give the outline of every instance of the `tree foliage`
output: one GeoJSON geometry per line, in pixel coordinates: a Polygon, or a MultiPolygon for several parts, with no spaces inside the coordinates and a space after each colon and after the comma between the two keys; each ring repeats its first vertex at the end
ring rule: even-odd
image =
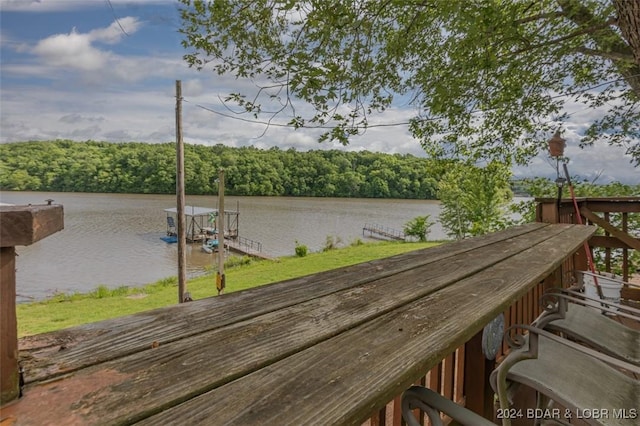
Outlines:
{"type": "Polygon", "coordinates": [[[229,74],[254,82],[254,92],[232,93],[226,99],[236,103],[246,112],[288,116],[293,127],[324,127],[323,139],[335,139],[347,144],[349,136],[366,130],[371,115],[389,108],[395,99],[414,106],[417,112],[409,127],[430,154],[458,158],[489,158],[524,163],[541,148],[540,144],[570,112],[567,104],[578,102],[588,108],[607,106],[608,112],[590,122],[581,144],[589,144],[598,139],[625,146],[637,165],[640,159],[640,9],[634,0],[493,0],[473,1],[439,0],[424,1],[400,0],[376,1],[336,0],[181,0],[183,45],[187,50],[185,61],[197,69],[211,68],[219,74],[229,74]],[[302,104],[311,104],[315,111],[305,115],[302,104]]]}
{"type": "Polygon", "coordinates": [[[439,183],[438,197],[442,204],[442,210],[439,217],[440,222],[450,236],[460,239],[484,234],[505,228],[508,222],[506,218],[508,205],[512,198],[510,183],[511,172],[504,164],[493,162],[484,167],[479,167],[462,163],[452,163],[439,183]]]}
{"type": "MultiPolygon", "coordinates": [[[[196,195],[217,193],[216,179],[220,168],[225,170],[226,195],[237,195],[388,198],[421,199],[435,199],[437,177],[430,169],[430,161],[410,155],[394,155],[366,152],[347,152],[335,150],[302,152],[276,149],[262,150],[251,147],[233,148],[221,145],[209,146],[185,144],[185,193],[196,195]]],[[[157,144],[134,143],[80,142],[59,140],[55,141],[21,142],[0,145],[0,188],[4,190],[57,191],[131,193],[176,193],[176,156],[175,143],[157,144]]]]}

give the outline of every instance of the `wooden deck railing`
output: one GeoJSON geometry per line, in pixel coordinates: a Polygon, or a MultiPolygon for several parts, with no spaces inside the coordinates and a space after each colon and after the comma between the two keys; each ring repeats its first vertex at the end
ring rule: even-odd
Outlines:
{"type": "MultiPolygon", "coordinates": [[[[632,262],[630,262],[631,250],[640,250],[640,230],[630,226],[635,218],[630,215],[640,215],[640,197],[626,197],[622,198],[582,198],[576,199],[583,223],[600,226],[601,230],[588,241],[591,249],[598,248],[603,250],[605,272],[621,271],[626,282],[633,275],[632,262]],[[614,250],[620,252],[616,256],[614,250]]],[[[444,396],[493,420],[493,393],[488,384],[488,375],[495,366],[495,361],[486,360],[481,350],[481,333],[441,361],[439,365],[427,373],[418,383],[440,392],[444,396]]],[[[546,289],[557,287],[567,288],[576,283],[576,271],[588,270],[586,253],[579,251],[571,258],[565,260],[562,266],[531,290],[504,312],[505,320],[505,328],[515,324],[530,323],[541,313],[540,298],[546,289]]],[[[548,223],[578,223],[573,200],[569,199],[537,199],[537,221],[548,223]]],[[[405,424],[401,416],[399,395],[379,412],[375,413],[366,424],[373,426],[400,426],[405,424]]],[[[633,290],[623,289],[622,298],[640,300],[633,290]]],[[[508,351],[508,346],[504,343],[495,359],[500,360],[508,351]]],[[[422,424],[428,424],[428,420],[423,416],[422,424]]]]}
{"type": "MultiPolygon", "coordinates": [[[[439,392],[446,397],[483,415],[487,418],[494,420],[495,409],[493,403],[493,393],[488,382],[488,376],[495,367],[495,361],[486,359],[481,349],[481,332],[471,340],[444,359],[416,383],[430,388],[439,392]]],[[[542,311],[539,302],[545,288],[554,286],[554,277],[550,276],[547,280],[540,283],[504,312],[505,329],[515,324],[532,323],[542,311]]],[[[402,419],[399,395],[381,410],[373,415],[364,425],[375,426],[402,426],[406,424],[402,419]]],[[[508,352],[508,346],[504,342],[495,359],[500,360],[508,352]]],[[[424,415],[421,424],[428,425],[428,419],[424,415]]],[[[445,418],[445,425],[451,419],[445,418]]],[[[557,271],[558,276],[562,275],[561,271],[557,271]]],[[[570,265],[563,265],[563,269],[570,265]]]]}
{"type": "MultiPolygon", "coordinates": [[[[633,274],[639,275],[637,270],[640,266],[640,228],[640,197],[612,197],[610,198],[578,198],[576,201],[583,223],[597,225],[599,230],[589,241],[589,245],[596,259],[601,259],[596,268],[601,271],[620,273],[624,281],[628,282],[633,278],[633,274]],[[635,264],[631,259],[635,255],[635,264]]],[[[563,199],[559,201],[555,199],[539,198],[537,202],[536,220],[540,222],[553,223],[578,223],[575,207],[572,199],[563,199]]],[[[622,288],[622,300],[640,302],[640,291],[635,289],[622,288]]],[[[589,270],[586,257],[574,259],[577,270],[589,270]]]]}
{"type": "Polygon", "coordinates": [[[16,296],[16,246],[28,246],[64,228],[64,214],[62,205],[54,205],[50,203],[46,205],[11,206],[0,206],[0,405],[19,397],[18,343],[16,308],[15,304],[16,296]]]}
{"type": "MultiPolygon", "coordinates": [[[[600,228],[599,232],[589,240],[589,244],[592,249],[602,249],[604,253],[604,267],[607,272],[618,270],[622,272],[624,282],[628,281],[633,273],[630,257],[631,250],[640,250],[640,229],[629,226],[640,218],[640,197],[619,197],[615,198],[577,198],[576,202],[584,223],[596,225],[600,228]],[[620,256],[614,256],[614,251],[618,251],[620,256]]],[[[536,199],[537,205],[536,220],[540,222],[553,223],[578,223],[574,205],[572,199],[562,199],[559,203],[556,199],[540,198],[536,199]]]]}
{"type": "Polygon", "coordinates": [[[325,272],[239,292],[63,330],[65,350],[50,346],[53,335],[34,336],[25,370],[24,396],[8,408],[7,416],[14,415],[19,424],[44,424],[46,419],[82,419],[82,424],[114,424],[137,420],[146,424],[188,423],[193,424],[345,424],[402,425],[397,396],[412,383],[422,383],[492,420],[495,400],[488,379],[496,361],[486,359],[482,351],[482,327],[502,312],[509,324],[532,321],[539,309],[537,302],[543,289],[564,273],[562,259],[570,258],[593,233],[593,228],[568,225],[529,224],[493,234],[325,272]],[[46,413],[37,408],[49,404],[46,413]],[[72,393],[58,391],[74,388],[72,393]]]}

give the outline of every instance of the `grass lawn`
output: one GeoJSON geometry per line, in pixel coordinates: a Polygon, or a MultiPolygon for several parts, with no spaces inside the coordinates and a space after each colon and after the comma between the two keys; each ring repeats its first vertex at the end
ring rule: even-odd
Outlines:
{"type": "MultiPolygon", "coordinates": [[[[59,294],[47,300],[27,303],[17,305],[18,329],[19,337],[47,332],[82,324],[135,313],[178,303],[177,277],[170,277],[140,288],[121,287],[112,290],[101,286],[91,293],[81,294],[59,294]]],[[[303,257],[285,257],[272,261],[257,261],[246,258],[236,258],[235,265],[228,264],[225,270],[226,282],[226,293],[232,292],[324,271],[386,257],[439,244],[439,242],[414,243],[398,242],[377,242],[379,243],[355,244],[347,247],[309,254],[303,257]]],[[[188,280],[187,289],[195,300],[216,295],[215,273],[188,280]]]]}

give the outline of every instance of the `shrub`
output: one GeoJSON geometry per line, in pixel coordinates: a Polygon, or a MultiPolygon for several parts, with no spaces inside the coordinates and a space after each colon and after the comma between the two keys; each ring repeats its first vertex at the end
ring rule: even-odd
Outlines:
{"type": "Polygon", "coordinates": [[[231,268],[250,264],[252,261],[251,257],[247,255],[243,255],[245,256],[230,256],[230,257],[226,259],[224,264],[226,268],[231,268]]]}
{"type": "Polygon", "coordinates": [[[295,244],[296,244],[295,249],[295,254],[299,257],[304,257],[307,255],[308,251],[308,247],[306,245],[300,244],[296,239],[295,244]]]}
{"type": "Polygon", "coordinates": [[[425,242],[430,231],[430,229],[434,222],[429,221],[431,215],[427,215],[423,216],[419,216],[407,222],[404,226],[404,231],[405,235],[418,238],[419,242],[425,242]]]}

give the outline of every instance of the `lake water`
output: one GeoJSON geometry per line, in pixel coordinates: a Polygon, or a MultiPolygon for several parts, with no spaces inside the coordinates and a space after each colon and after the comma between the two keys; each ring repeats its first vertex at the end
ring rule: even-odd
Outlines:
{"type": "MultiPolygon", "coordinates": [[[[113,288],[123,285],[139,286],[167,277],[177,275],[177,245],[164,243],[160,238],[166,233],[166,208],[175,207],[177,198],[172,195],[106,194],[20,192],[1,192],[0,202],[14,204],[44,204],[47,198],[64,207],[64,229],[30,246],[17,248],[17,291],[20,301],[44,298],[56,292],[89,292],[101,284],[113,288]]],[[[432,222],[436,220],[440,210],[440,202],[431,200],[401,200],[279,197],[234,197],[226,196],[225,209],[239,211],[239,235],[262,243],[262,252],[274,257],[294,255],[296,241],[307,246],[310,251],[320,251],[325,245],[328,236],[337,237],[346,245],[357,239],[371,240],[361,229],[369,222],[401,231],[406,222],[417,216],[430,215],[432,222]]],[[[202,252],[199,245],[187,245],[187,276],[201,275],[206,267],[213,265],[216,257],[202,252]]],[[[186,196],[187,205],[216,208],[218,199],[214,196],[186,196]]],[[[438,223],[431,228],[430,239],[445,239],[446,235],[438,223]]]]}

